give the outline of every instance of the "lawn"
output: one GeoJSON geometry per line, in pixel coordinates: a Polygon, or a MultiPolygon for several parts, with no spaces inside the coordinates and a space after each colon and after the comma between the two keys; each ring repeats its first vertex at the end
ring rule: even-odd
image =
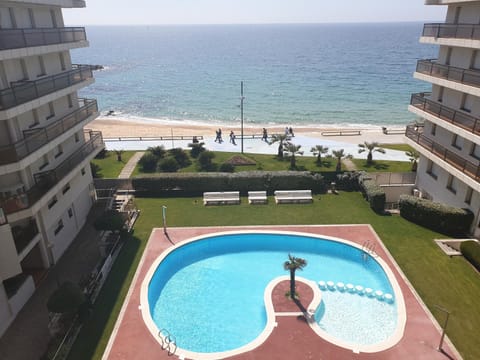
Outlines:
{"type": "Polygon", "coordinates": [[[100,359],[102,355],[130,284],[141,257],[152,227],[162,227],[160,211],[162,205],[168,206],[168,226],[208,226],[314,224],[333,224],[368,223],[372,225],[419,294],[440,323],[444,322],[443,314],[436,310],[435,305],[439,305],[451,311],[447,333],[465,359],[480,359],[480,349],[478,345],[478,331],[480,327],[480,308],[477,303],[480,296],[480,279],[478,273],[461,257],[447,257],[433,242],[433,238],[443,238],[444,236],[413,224],[398,216],[381,216],[374,213],[358,192],[340,192],[339,195],[316,195],[312,205],[295,205],[277,206],[271,197],[269,204],[264,206],[250,206],[244,197],[240,206],[218,206],[204,207],[200,198],[136,199],[137,205],[141,210],[141,215],[135,227],[134,234],[126,243],[97,301],[92,315],[83,328],[69,359],[100,359]]]}
{"type": "Polygon", "coordinates": [[[372,164],[368,165],[366,159],[357,159],[355,158],[350,160],[354,163],[358,170],[363,170],[367,172],[411,172],[411,163],[407,161],[394,161],[378,160],[374,160],[372,164]]]}
{"type": "Polygon", "coordinates": [[[406,144],[380,144],[379,146],[385,149],[388,149],[401,151],[405,152],[414,150],[410,145],[406,144]]]}
{"type": "Polygon", "coordinates": [[[102,178],[117,178],[121,171],[128,161],[137,151],[124,151],[121,156],[122,161],[118,161],[116,153],[113,151],[107,151],[105,158],[100,159],[96,158],[92,160],[92,163],[98,166],[99,170],[97,173],[97,177],[102,178]]]}

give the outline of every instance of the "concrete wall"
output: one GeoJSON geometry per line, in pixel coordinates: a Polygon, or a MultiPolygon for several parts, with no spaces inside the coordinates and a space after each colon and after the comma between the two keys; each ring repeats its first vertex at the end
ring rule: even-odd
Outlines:
{"type": "Polygon", "coordinates": [[[11,230],[9,223],[4,225],[0,226],[0,237],[1,241],[0,262],[0,278],[6,279],[14,276],[22,272],[18,258],[18,254],[15,245],[11,230]]]}

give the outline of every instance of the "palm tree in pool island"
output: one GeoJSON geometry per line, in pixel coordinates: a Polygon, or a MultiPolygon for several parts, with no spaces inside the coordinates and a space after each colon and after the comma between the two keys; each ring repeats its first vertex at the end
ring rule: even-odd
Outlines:
{"type": "Polygon", "coordinates": [[[288,255],[289,259],[289,260],[285,261],[284,265],[284,269],[290,271],[290,298],[294,300],[295,298],[295,274],[296,270],[303,270],[303,268],[307,265],[307,261],[305,259],[296,257],[290,254],[288,255]]]}

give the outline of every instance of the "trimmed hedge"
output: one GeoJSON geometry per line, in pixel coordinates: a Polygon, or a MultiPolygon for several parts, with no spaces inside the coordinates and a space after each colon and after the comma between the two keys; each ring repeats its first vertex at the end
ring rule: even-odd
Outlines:
{"type": "Polygon", "coordinates": [[[386,195],[384,190],[378,185],[370,177],[367,173],[361,173],[358,177],[358,182],[361,190],[364,196],[368,201],[370,206],[375,212],[379,213],[383,213],[385,208],[386,199],[386,195]]]}
{"type": "Polygon", "coordinates": [[[175,196],[199,196],[208,191],[239,191],[246,196],[248,191],[265,190],[271,195],[276,190],[312,190],[313,193],[323,193],[327,190],[322,175],[306,172],[277,171],[273,172],[255,171],[251,172],[227,173],[190,173],[156,174],[153,176],[132,178],[132,185],[139,196],[163,196],[169,193],[175,193],[175,196]]]}
{"type": "Polygon", "coordinates": [[[462,254],[479,272],[480,270],[480,245],[478,242],[471,240],[473,241],[466,241],[461,243],[460,248],[462,254]]]}
{"type": "Polygon", "coordinates": [[[474,217],[472,212],[467,209],[463,209],[424,199],[408,195],[401,195],[399,201],[400,215],[410,221],[436,231],[454,236],[462,236],[468,233],[469,229],[474,217]]]}

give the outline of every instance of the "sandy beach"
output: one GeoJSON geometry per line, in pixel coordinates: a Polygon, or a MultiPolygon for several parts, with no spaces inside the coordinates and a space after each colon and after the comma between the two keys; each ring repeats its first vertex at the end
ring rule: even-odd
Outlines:
{"type": "MultiPolygon", "coordinates": [[[[218,124],[194,124],[177,122],[159,121],[155,123],[120,118],[113,116],[102,116],[90,123],[88,128],[97,131],[101,131],[109,150],[144,150],[151,146],[163,145],[167,148],[176,147],[188,147],[188,141],[140,141],[136,139],[128,141],[124,138],[133,137],[188,136],[202,136],[207,148],[216,151],[237,151],[240,147],[240,126],[222,126],[223,143],[219,144],[215,141],[215,132],[218,128],[218,124]],[[230,144],[228,136],[231,130],[236,134],[236,144],[230,144]]],[[[405,143],[403,133],[386,134],[382,131],[382,127],[374,128],[337,128],[319,125],[318,127],[293,127],[295,136],[291,142],[302,146],[307,155],[312,155],[308,152],[312,146],[319,145],[328,146],[331,150],[343,148],[347,154],[362,158],[366,156],[365,153],[358,154],[358,144],[365,142],[377,142],[383,144],[405,143]],[[340,130],[344,134],[339,136],[340,130]]],[[[244,139],[244,152],[261,153],[275,153],[277,148],[275,145],[269,145],[259,138],[253,139],[244,139]]],[[[376,154],[376,158],[391,160],[408,160],[403,152],[388,150],[386,155],[376,154]]],[[[263,126],[254,126],[248,125],[243,127],[245,137],[252,134],[261,135],[263,126]]],[[[285,133],[285,128],[280,126],[265,126],[269,134],[285,133]]]]}

